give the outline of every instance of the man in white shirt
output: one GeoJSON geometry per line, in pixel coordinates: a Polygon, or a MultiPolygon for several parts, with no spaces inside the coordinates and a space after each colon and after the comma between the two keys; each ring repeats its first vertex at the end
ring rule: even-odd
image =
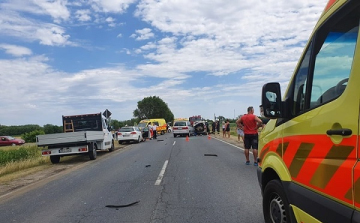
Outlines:
{"type": "Polygon", "coordinates": [[[157,127],[156,123],[153,123],[153,127],[152,125],[153,131],[153,138],[156,139],[157,137],[157,133],[156,129],[157,127]]]}
{"type": "Polygon", "coordinates": [[[152,137],[152,130],[153,128],[150,122],[148,124],[148,137],[151,141],[152,137]]]}

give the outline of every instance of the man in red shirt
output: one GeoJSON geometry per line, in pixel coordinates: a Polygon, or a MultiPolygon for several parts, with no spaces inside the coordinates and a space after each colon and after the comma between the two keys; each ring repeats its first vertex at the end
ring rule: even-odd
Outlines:
{"type": "Polygon", "coordinates": [[[248,113],[244,115],[239,119],[236,122],[239,127],[240,123],[243,126],[244,136],[245,158],[246,156],[246,165],[250,165],[249,155],[249,151],[252,147],[253,151],[254,161],[254,166],[258,165],[257,161],[258,153],[258,128],[263,124],[261,120],[257,116],[253,114],[254,112],[254,108],[252,107],[248,107],[247,112],[248,110],[248,113]]]}

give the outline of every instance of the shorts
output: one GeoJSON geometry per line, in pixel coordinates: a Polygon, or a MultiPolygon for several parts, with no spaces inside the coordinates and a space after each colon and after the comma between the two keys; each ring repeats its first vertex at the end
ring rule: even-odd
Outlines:
{"type": "Polygon", "coordinates": [[[245,149],[256,149],[257,151],[258,147],[258,134],[245,134],[244,137],[244,143],[245,149]]]}
{"type": "Polygon", "coordinates": [[[243,137],[244,137],[244,133],[243,130],[238,128],[237,130],[237,134],[243,137]]]}

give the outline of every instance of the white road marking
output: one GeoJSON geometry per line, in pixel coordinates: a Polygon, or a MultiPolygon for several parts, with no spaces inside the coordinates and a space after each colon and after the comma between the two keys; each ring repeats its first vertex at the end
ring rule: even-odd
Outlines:
{"type": "Polygon", "coordinates": [[[155,185],[160,185],[161,182],[163,178],[166,168],[168,164],[168,160],[166,160],[163,166],[157,179],[155,183],[155,185]]]}
{"type": "Polygon", "coordinates": [[[175,145],[176,141],[174,141],[173,146],[175,145]]]}
{"type": "MultiPolygon", "coordinates": [[[[214,137],[214,138],[211,139],[215,139],[222,142],[234,147],[239,149],[243,151],[244,151],[244,148],[240,147],[237,146],[229,143],[220,139],[214,137]]],[[[250,149],[249,153],[252,154],[252,152],[250,149]]]]}

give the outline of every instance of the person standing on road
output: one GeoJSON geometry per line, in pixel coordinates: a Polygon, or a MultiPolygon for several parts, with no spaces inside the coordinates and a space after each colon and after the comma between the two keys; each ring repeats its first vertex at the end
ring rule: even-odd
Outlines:
{"type": "Polygon", "coordinates": [[[227,135],[229,139],[230,137],[230,124],[228,119],[227,118],[225,125],[225,130],[226,134],[225,137],[227,135]]]}
{"type": "MultiPolygon", "coordinates": [[[[244,137],[243,126],[240,122],[239,125],[237,121],[236,120],[237,126],[237,132],[238,138],[238,142],[240,142],[240,137],[244,143],[244,137]]],[[[238,120],[240,120],[241,116],[240,115],[238,120]]]]}
{"type": "Polygon", "coordinates": [[[153,123],[152,130],[153,128],[153,138],[156,139],[157,139],[157,127],[156,123],[153,123]]]}
{"type": "Polygon", "coordinates": [[[226,132],[225,126],[225,122],[223,120],[222,124],[223,138],[225,138],[226,132]]]}
{"type": "Polygon", "coordinates": [[[148,126],[149,132],[148,130],[149,134],[149,138],[151,141],[153,134],[153,129],[151,124],[149,121],[148,126]]]}
{"type": "Polygon", "coordinates": [[[248,113],[236,121],[237,125],[243,125],[244,137],[245,156],[246,158],[246,165],[250,165],[249,155],[249,151],[252,147],[253,151],[254,161],[254,166],[258,165],[257,161],[258,153],[258,128],[262,125],[263,125],[262,121],[258,117],[254,115],[254,109],[251,105],[247,110],[248,113]]]}

